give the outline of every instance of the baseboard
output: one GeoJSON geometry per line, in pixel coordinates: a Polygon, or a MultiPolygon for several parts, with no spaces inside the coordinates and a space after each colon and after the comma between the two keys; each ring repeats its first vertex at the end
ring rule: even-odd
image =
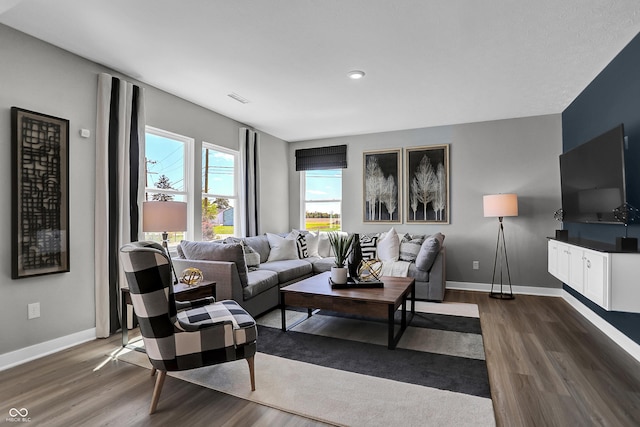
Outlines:
{"type": "Polygon", "coordinates": [[[578,300],[565,290],[562,290],[562,298],[566,301],[577,311],[618,345],[638,361],[640,362],[640,345],[629,338],[578,300]]]}
{"type": "MultiPolygon", "coordinates": [[[[530,286],[522,286],[514,285],[512,288],[514,294],[561,297],[563,290],[560,288],[550,288],[530,286]]],[[[491,284],[483,283],[466,282],[446,281],[446,289],[476,291],[489,293],[491,290],[491,284]]]]}
{"type": "Polygon", "coordinates": [[[85,342],[90,341],[96,338],[96,332],[95,327],[87,330],[82,331],[41,343],[37,344],[0,355],[0,372],[13,367],[45,356],[85,342]]]}

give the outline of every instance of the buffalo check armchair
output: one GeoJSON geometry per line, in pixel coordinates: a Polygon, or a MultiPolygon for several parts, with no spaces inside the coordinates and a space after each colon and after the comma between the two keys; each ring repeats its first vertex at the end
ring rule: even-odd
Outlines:
{"type": "Polygon", "coordinates": [[[248,362],[252,391],[255,391],[254,360],[256,346],[257,330],[255,320],[234,301],[229,300],[217,302],[211,297],[189,302],[176,302],[173,293],[173,281],[169,260],[162,246],[154,242],[135,242],[122,246],[121,251],[121,260],[129,287],[132,303],[137,316],[147,355],[152,365],[152,375],[159,371],[156,381],[150,408],[150,415],[155,412],[167,371],[181,371],[245,358],[248,362]]]}

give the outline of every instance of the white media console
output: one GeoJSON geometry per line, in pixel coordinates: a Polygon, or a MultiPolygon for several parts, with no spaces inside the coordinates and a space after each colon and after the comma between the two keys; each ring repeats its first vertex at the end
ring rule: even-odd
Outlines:
{"type": "Polygon", "coordinates": [[[568,242],[552,239],[548,240],[548,272],[607,311],[616,311],[640,313],[640,252],[616,252],[614,246],[586,240],[572,240],[568,242]]]}

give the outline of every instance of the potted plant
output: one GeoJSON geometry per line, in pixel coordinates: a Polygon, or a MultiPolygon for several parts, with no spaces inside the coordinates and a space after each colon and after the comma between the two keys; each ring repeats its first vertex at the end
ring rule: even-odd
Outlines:
{"type": "Polygon", "coordinates": [[[328,233],[329,240],[335,256],[335,266],[332,267],[331,272],[331,279],[334,284],[347,284],[347,270],[345,264],[349,254],[354,236],[352,235],[343,235],[335,232],[328,233]]]}

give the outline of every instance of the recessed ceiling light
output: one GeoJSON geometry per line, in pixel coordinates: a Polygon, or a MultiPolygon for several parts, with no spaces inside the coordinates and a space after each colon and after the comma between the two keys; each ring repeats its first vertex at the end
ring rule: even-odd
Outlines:
{"type": "Polygon", "coordinates": [[[355,80],[363,78],[365,76],[365,72],[363,71],[357,70],[353,70],[348,73],[348,75],[350,78],[355,80]]]}

